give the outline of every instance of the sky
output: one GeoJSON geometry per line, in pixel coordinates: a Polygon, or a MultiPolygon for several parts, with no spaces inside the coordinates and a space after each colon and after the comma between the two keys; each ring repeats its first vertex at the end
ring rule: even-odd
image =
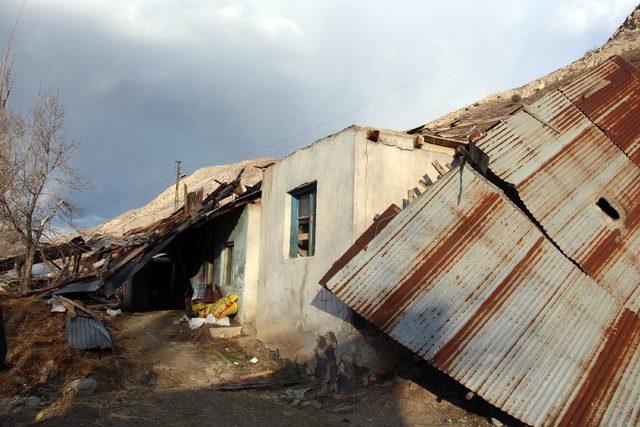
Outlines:
{"type": "Polygon", "coordinates": [[[127,210],[144,205],[173,183],[175,160],[182,160],[186,174],[204,166],[229,163],[255,157],[280,157],[355,123],[399,130],[411,129],[494,92],[519,86],[581,57],[586,51],[604,43],[636,5],[638,0],[546,0],[354,1],[334,0],[312,1],[28,0],[0,0],[0,42],[3,46],[16,21],[13,108],[28,110],[40,88],[57,90],[67,112],[67,134],[80,145],[72,161],[93,183],[73,199],[86,212],[79,225],[97,225],[127,210]]]}

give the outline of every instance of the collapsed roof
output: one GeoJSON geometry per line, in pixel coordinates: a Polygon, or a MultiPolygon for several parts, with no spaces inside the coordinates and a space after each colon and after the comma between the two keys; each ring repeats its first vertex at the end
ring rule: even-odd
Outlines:
{"type": "Polygon", "coordinates": [[[490,127],[468,136],[490,159],[485,175],[467,154],[461,166],[450,171],[406,209],[397,214],[374,238],[371,232],[340,259],[321,282],[336,296],[399,342],[493,404],[528,424],[634,423],[640,416],[640,316],[640,173],[637,146],[640,140],[639,71],[620,57],[613,57],[509,115],[490,127]]]}
{"type": "MultiPolygon", "coordinates": [[[[107,296],[113,295],[115,290],[165,248],[177,237],[186,231],[204,224],[225,214],[240,208],[261,196],[261,182],[249,187],[241,183],[244,170],[240,170],[235,179],[229,183],[221,182],[216,189],[204,199],[202,191],[191,193],[188,198],[189,202],[168,217],[142,227],[129,230],[123,237],[115,237],[100,235],[95,235],[80,246],[74,245],[83,256],[75,259],[71,275],[64,267],[57,278],[47,288],[34,291],[38,293],[55,294],[99,291],[107,296]]],[[[0,260],[0,267],[14,265],[19,256],[0,260]]],[[[55,247],[64,248],[78,242],[78,237],[67,243],[55,247]]],[[[62,256],[67,254],[57,250],[62,256]]]]}

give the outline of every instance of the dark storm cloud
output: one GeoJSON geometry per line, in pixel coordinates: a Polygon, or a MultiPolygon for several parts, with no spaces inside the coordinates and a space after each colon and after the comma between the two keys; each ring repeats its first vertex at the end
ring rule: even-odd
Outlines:
{"type": "MultiPolygon", "coordinates": [[[[82,143],[75,162],[93,179],[93,187],[76,198],[89,214],[85,223],[92,223],[142,204],[170,184],[174,158],[191,167],[252,157],[283,154],[354,122],[398,129],[413,127],[490,92],[518,85],[579,57],[588,49],[602,43],[633,7],[634,1],[599,2],[559,1],[485,2],[480,10],[473,1],[444,2],[277,2],[79,1],[31,0],[25,5],[14,42],[16,80],[14,106],[27,109],[39,87],[57,88],[67,108],[70,136],[82,143]],[[260,149],[316,126],[314,130],[265,150],[260,149]],[[334,117],[371,103],[371,108],[360,110],[318,127],[334,117]],[[507,36],[491,40],[492,36],[525,20],[507,36]],[[471,51],[482,39],[491,41],[471,51]],[[390,97],[382,96],[399,87],[390,97]],[[477,62],[488,54],[492,59],[477,62]]],[[[0,0],[0,35],[8,34],[22,2],[0,0]]]]}

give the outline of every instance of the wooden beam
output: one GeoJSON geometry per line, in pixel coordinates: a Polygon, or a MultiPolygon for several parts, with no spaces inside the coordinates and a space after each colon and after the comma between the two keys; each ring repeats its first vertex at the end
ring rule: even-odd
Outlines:
{"type": "Polygon", "coordinates": [[[447,171],[439,162],[438,160],[434,160],[432,163],[432,164],[440,176],[443,176],[447,171]]]}
{"type": "Polygon", "coordinates": [[[187,184],[185,183],[183,183],[184,203],[184,212],[185,214],[190,212],[189,200],[188,195],[188,191],[187,184]]]}
{"type": "Polygon", "coordinates": [[[442,137],[434,135],[423,135],[425,142],[435,145],[447,147],[452,148],[456,148],[460,146],[464,146],[468,143],[465,141],[442,137]]]}

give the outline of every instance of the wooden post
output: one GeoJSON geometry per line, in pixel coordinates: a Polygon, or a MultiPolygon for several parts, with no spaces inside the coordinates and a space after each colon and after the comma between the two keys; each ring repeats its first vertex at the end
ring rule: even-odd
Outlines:
{"type": "Polygon", "coordinates": [[[179,194],[179,183],[181,171],[181,161],[176,160],[175,162],[176,170],[176,180],[175,187],[174,208],[174,212],[178,210],[179,202],[178,204],[179,194]]]}
{"type": "Polygon", "coordinates": [[[190,209],[188,195],[188,191],[187,184],[183,182],[184,205],[184,212],[186,213],[190,212],[190,209]]]}

